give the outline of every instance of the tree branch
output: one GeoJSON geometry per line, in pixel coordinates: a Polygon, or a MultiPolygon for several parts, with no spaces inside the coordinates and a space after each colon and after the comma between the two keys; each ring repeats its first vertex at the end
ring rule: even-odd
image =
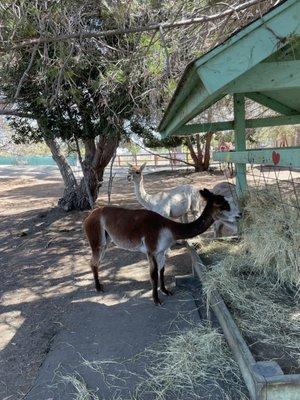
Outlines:
{"type": "Polygon", "coordinates": [[[211,15],[203,15],[197,18],[187,19],[175,22],[166,22],[149,25],[132,27],[132,28],[113,29],[99,32],[85,32],[68,34],[49,37],[42,37],[29,39],[22,41],[17,44],[5,47],[0,47],[0,52],[4,53],[30,46],[43,44],[46,43],[52,43],[64,41],[71,39],[78,39],[93,38],[135,33],[147,31],[159,31],[160,28],[167,29],[172,29],[195,24],[210,22],[224,17],[228,15],[248,8],[258,3],[264,2],[269,0],[250,0],[242,4],[219,13],[211,15]]]}
{"type": "Polygon", "coordinates": [[[19,117],[32,119],[36,119],[34,115],[32,114],[30,114],[13,110],[0,109],[0,115],[13,116],[19,117]]]}

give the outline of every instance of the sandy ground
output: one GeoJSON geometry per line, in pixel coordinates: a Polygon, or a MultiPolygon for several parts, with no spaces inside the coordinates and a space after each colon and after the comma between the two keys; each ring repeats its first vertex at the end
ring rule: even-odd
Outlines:
{"type": "MultiPolygon", "coordinates": [[[[13,169],[9,170],[0,171],[0,267],[1,271],[0,290],[0,400],[22,399],[29,390],[38,370],[51,346],[53,339],[63,326],[66,312],[74,297],[83,299],[94,291],[92,276],[88,267],[89,250],[82,231],[82,222],[86,214],[75,212],[65,214],[55,207],[63,188],[59,175],[55,172],[13,169]]],[[[123,251],[112,247],[106,256],[100,275],[108,293],[112,293],[108,301],[118,301],[125,296],[149,296],[148,266],[143,255],[123,251]]],[[[209,187],[222,179],[222,175],[193,174],[182,171],[177,173],[169,171],[145,176],[145,186],[152,193],[161,189],[163,178],[165,189],[183,183],[190,183],[200,187],[209,187]]],[[[130,207],[137,207],[132,186],[122,177],[114,180],[112,202],[130,207]]],[[[167,281],[170,285],[175,274],[190,273],[190,263],[183,249],[175,249],[167,263],[167,281]]],[[[107,202],[107,194],[99,197],[99,205],[107,202]]]]}

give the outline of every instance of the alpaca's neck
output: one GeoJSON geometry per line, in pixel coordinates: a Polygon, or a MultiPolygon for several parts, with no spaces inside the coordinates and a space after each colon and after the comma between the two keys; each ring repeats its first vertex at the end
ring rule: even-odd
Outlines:
{"type": "Polygon", "coordinates": [[[176,225],[174,230],[175,236],[175,240],[192,238],[206,231],[214,222],[212,215],[212,206],[209,204],[207,204],[199,218],[194,221],[190,223],[175,223],[176,225]]]}
{"type": "Polygon", "coordinates": [[[140,178],[142,179],[138,182],[134,182],[135,193],[138,201],[139,201],[140,204],[146,208],[150,208],[151,204],[150,201],[150,197],[152,197],[148,194],[146,192],[143,185],[143,177],[140,178]]]}

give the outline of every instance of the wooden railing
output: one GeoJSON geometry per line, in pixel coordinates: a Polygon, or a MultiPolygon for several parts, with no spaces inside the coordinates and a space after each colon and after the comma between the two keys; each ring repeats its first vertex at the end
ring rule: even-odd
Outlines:
{"type": "Polygon", "coordinates": [[[139,165],[145,162],[147,163],[147,166],[174,166],[185,165],[185,163],[193,163],[189,153],[177,153],[171,152],[173,153],[150,154],[148,153],[133,155],[117,155],[114,163],[114,167],[127,167],[129,163],[135,165],[139,165]]]}

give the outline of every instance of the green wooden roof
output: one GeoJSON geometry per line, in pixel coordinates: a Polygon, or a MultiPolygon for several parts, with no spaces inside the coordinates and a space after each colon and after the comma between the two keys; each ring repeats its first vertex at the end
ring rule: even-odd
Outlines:
{"type": "Polygon", "coordinates": [[[190,121],[213,104],[228,94],[243,93],[248,97],[284,115],[291,115],[300,114],[300,0],[286,0],[253,22],[236,33],[223,43],[188,65],[182,77],[158,128],[164,137],[169,135],[180,134],[180,130],[190,121]]]}

